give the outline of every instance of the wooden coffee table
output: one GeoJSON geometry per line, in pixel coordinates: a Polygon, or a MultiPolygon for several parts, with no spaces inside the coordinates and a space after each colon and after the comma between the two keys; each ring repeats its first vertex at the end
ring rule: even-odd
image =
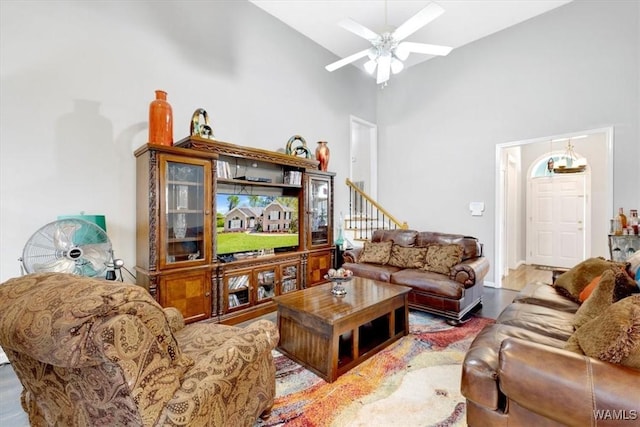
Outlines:
{"type": "Polygon", "coordinates": [[[411,288],[358,277],[344,284],[348,294],[342,296],[336,296],[331,293],[332,283],[320,285],[297,292],[274,297],[277,308],[277,320],[280,336],[278,348],[283,354],[314,372],[328,382],[334,382],[336,378],[408,333],[408,293],[411,288]]]}

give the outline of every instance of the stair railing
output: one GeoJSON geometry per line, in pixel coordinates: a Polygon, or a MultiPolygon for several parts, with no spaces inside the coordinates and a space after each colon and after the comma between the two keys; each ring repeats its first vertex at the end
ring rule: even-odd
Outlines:
{"type": "Polygon", "coordinates": [[[353,182],[347,178],[345,183],[349,188],[349,211],[344,220],[346,229],[351,230],[354,234],[354,238],[358,240],[368,240],[374,231],[380,229],[408,229],[408,223],[400,221],[381,206],[353,182]]]}

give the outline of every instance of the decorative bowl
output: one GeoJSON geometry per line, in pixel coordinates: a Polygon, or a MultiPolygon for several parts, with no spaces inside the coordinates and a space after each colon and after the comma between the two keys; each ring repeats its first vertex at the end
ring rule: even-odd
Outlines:
{"type": "Polygon", "coordinates": [[[325,279],[332,281],[332,288],[331,293],[337,296],[344,296],[347,292],[343,284],[352,280],[354,276],[344,277],[332,277],[328,275],[324,275],[325,279]]]}

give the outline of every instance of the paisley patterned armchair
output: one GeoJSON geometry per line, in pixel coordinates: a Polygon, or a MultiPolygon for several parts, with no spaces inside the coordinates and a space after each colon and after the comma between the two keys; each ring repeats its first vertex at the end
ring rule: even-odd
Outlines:
{"type": "Polygon", "coordinates": [[[273,404],[275,392],[275,368],[271,352],[279,338],[274,323],[262,319],[242,328],[203,322],[186,326],[178,309],[160,307],[145,289],[138,286],[57,273],[39,273],[9,280],[0,286],[0,342],[23,386],[21,402],[32,426],[56,425],[79,426],[119,425],[138,426],[179,425],[190,426],[253,426],[259,415],[268,413],[273,404]]]}

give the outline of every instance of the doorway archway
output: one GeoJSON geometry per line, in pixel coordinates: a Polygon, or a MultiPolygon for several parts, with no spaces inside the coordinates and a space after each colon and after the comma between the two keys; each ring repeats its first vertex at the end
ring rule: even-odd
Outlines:
{"type": "Polygon", "coordinates": [[[496,169],[495,182],[496,186],[495,247],[495,256],[496,270],[493,286],[502,287],[503,272],[508,271],[507,259],[509,254],[514,252],[518,264],[524,264],[526,260],[526,244],[525,240],[527,225],[524,207],[526,203],[526,179],[522,176],[538,156],[565,147],[559,143],[553,144],[553,140],[565,140],[585,135],[576,149],[582,152],[591,166],[592,180],[591,245],[589,256],[607,256],[607,237],[609,221],[613,214],[613,127],[608,127],[518,141],[496,144],[496,169]],[[515,188],[507,188],[507,176],[509,153],[520,159],[520,185],[515,188]],[[521,206],[514,221],[507,221],[508,215],[507,206],[521,206]],[[508,233],[507,226],[508,222],[513,229],[508,233]],[[515,202],[509,198],[515,198],[515,202]]]}

